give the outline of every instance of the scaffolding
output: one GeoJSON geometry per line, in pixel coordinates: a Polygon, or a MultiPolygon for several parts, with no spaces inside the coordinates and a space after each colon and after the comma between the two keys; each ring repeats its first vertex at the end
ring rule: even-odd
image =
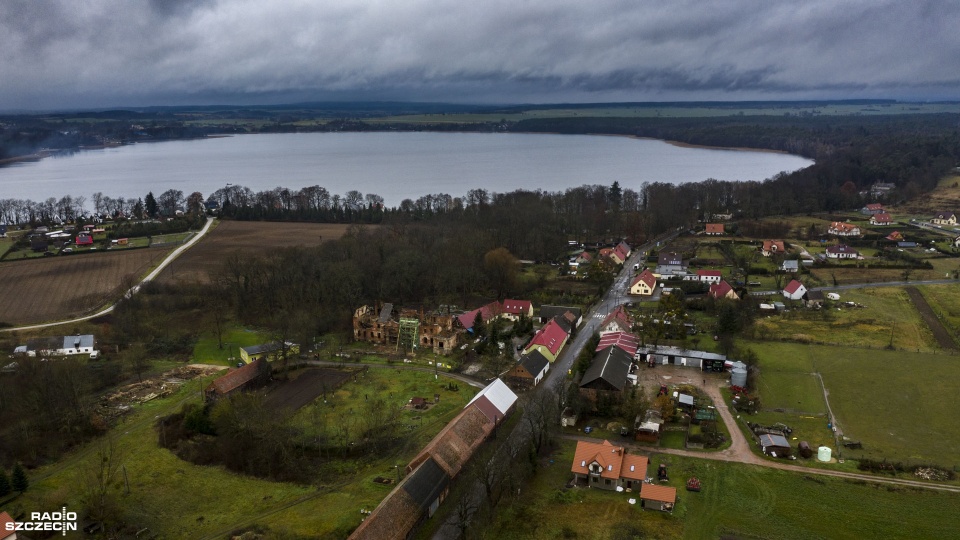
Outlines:
{"type": "Polygon", "coordinates": [[[416,318],[401,317],[399,320],[399,330],[397,342],[397,351],[402,347],[404,351],[411,351],[418,346],[420,320],[416,318]]]}

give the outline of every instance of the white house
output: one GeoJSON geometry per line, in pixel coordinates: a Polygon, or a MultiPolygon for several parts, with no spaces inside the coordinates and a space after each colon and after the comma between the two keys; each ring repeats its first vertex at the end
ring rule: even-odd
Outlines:
{"type": "Polygon", "coordinates": [[[807,291],[804,285],[800,282],[796,280],[791,280],[783,290],[783,294],[785,298],[793,300],[801,300],[807,291]]]}
{"type": "Polygon", "coordinates": [[[722,272],[719,270],[698,270],[696,273],[698,280],[703,283],[710,283],[708,284],[719,283],[722,279],[722,272]]]}
{"type": "Polygon", "coordinates": [[[859,227],[850,223],[844,222],[832,222],[827,233],[838,236],[861,236],[861,231],[859,227]]]}
{"type": "Polygon", "coordinates": [[[855,259],[860,258],[859,252],[853,248],[843,244],[833,246],[829,246],[826,250],[826,257],[836,259],[855,259]]]}

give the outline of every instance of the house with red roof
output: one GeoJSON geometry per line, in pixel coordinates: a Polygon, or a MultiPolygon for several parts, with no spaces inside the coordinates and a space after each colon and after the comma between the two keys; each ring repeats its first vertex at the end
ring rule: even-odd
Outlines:
{"type": "Polygon", "coordinates": [[[769,257],[775,254],[780,253],[785,253],[785,243],[781,240],[764,240],[761,249],[761,254],[765,257],[769,257]]]}
{"type": "Polygon", "coordinates": [[[705,226],[705,235],[716,236],[722,235],[725,233],[724,224],[720,223],[707,223],[705,226]]]}
{"type": "Polygon", "coordinates": [[[722,279],[722,272],[719,270],[699,270],[695,273],[698,279],[701,283],[719,283],[722,279]]]}
{"type": "Polygon", "coordinates": [[[85,233],[81,233],[77,235],[75,241],[75,245],[80,246],[86,246],[93,245],[94,241],[92,235],[85,233]]]}
{"type": "Polygon", "coordinates": [[[832,222],[827,233],[838,236],[861,236],[861,231],[859,227],[850,223],[844,222],[832,222]]]}
{"type": "Polygon", "coordinates": [[[605,259],[616,265],[621,265],[625,260],[620,258],[614,248],[603,248],[599,250],[598,254],[601,259],[605,259]]]}
{"type": "Polygon", "coordinates": [[[725,281],[721,280],[719,283],[715,283],[711,285],[708,292],[708,296],[715,299],[724,299],[739,300],[739,297],[730,285],[725,281]]]}
{"type": "Polygon", "coordinates": [[[634,324],[632,318],[624,306],[620,305],[615,308],[602,322],[597,332],[602,335],[608,332],[631,332],[634,324]]]}
{"type": "Polygon", "coordinates": [[[470,311],[456,317],[461,327],[468,331],[472,329],[478,313],[480,314],[483,321],[488,322],[493,319],[500,316],[502,312],[502,307],[499,301],[494,301],[484,306],[470,311]]]}
{"type": "Polygon", "coordinates": [[[626,262],[632,252],[632,247],[624,241],[620,241],[614,249],[615,252],[622,262],[626,262]]]}
{"type": "Polygon", "coordinates": [[[523,300],[505,299],[501,305],[501,309],[500,316],[515,321],[519,320],[521,316],[532,319],[533,315],[533,311],[532,302],[528,300],[523,300]]]}
{"type": "Polygon", "coordinates": [[[531,340],[523,350],[523,354],[528,354],[532,351],[537,350],[552,363],[556,360],[558,354],[569,338],[569,334],[554,320],[550,320],[547,324],[537,331],[531,340]]]}
{"type": "Polygon", "coordinates": [[[783,294],[785,298],[793,300],[800,300],[807,293],[807,289],[802,283],[797,280],[791,280],[783,290],[783,294]]]}
{"type": "Polygon", "coordinates": [[[631,283],[629,291],[629,294],[641,296],[651,296],[655,292],[656,286],[656,277],[649,269],[645,269],[641,274],[637,275],[631,283]]]}
{"type": "Polygon", "coordinates": [[[872,215],[869,221],[871,225],[889,225],[893,223],[892,217],[887,213],[883,212],[872,215]]]}
{"type": "Polygon", "coordinates": [[[904,236],[898,231],[893,231],[891,234],[886,237],[886,239],[891,241],[898,242],[902,241],[904,240],[904,236]]]}
{"type": "Polygon", "coordinates": [[[672,512],[676,502],[676,488],[668,486],[663,486],[655,484],[643,484],[640,489],[640,495],[641,507],[646,509],[672,512]]]}
{"type": "Polygon", "coordinates": [[[635,356],[637,351],[640,346],[640,341],[638,337],[630,333],[624,332],[608,332],[601,335],[599,343],[594,352],[599,352],[608,347],[617,347],[627,353],[631,358],[635,356]]]}
{"type": "Polygon", "coordinates": [[[571,469],[576,484],[582,487],[586,487],[613,490],[620,488],[633,490],[640,489],[645,479],[648,465],[648,457],[628,454],[622,446],[616,446],[605,440],[601,443],[578,441],[571,469]]]}
{"type": "Polygon", "coordinates": [[[861,209],[860,213],[866,215],[873,215],[881,213],[885,211],[881,203],[872,203],[867,205],[861,209]]]}
{"type": "Polygon", "coordinates": [[[5,511],[0,512],[0,540],[17,540],[19,535],[13,530],[17,524],[10,515],[5,511]]]}

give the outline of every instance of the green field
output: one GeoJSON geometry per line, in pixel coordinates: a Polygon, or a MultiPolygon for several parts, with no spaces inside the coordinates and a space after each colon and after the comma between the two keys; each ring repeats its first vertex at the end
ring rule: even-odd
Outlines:
{"type": "Polygon", "coordinates": [[[922,294],[948,331],[952,332],[956,338],[960,326],[960,287],[953,285],[927,285],[918,287],[922,294]]]}
{"type": "Polygon", "coordinates": [[[491,524],[479,537],[486,539],[498,538],[549,540],[557,538],[604,539],[648,537],[666,539],[714,539],[727,535],[731,538],[797,539],[820,538],[945,538],[955,534],[955,516],[960,510],[960,494],[898,488],[781,471],[760,467],[655,454],[650,457],[650,472],[662,463],[667,464],[671,479],[670,485],[678,488],[678,502],[673,514],[642,510],[626,502],[637,495],[579,488],[567,490],[563,486],[571,477],[569,470],[575,444],[566,440],[557,452],[520,497],[503,502],[491,524]],[[704,489],[698,493],[687,492],[681,487],[689,476],[698,476],[704,489]]]}
{"type": "MultiPolygon", "coordinates": [[[[192,383],[170,397],[146,403],[112,431],[129,479],[130,493],[125,493],[118,478],[111,492],[116,496],[126,521],[137,528],[146,527],[158,538],[223,538],[232,530],[257,524],[266,526],[283,537],[324,537],[341,538],[360,522],[360,508],[373,509],[392,487],[372,482],[376,476],[395,477],[397,464],[403,467],[415,454],[423,443],[441,429],[476,390],[461,383],[459,392],[442,391],[442,405],[423,414],[424,420],[408,433],[412,443],[365,459],[331,459],[327,466],[337,473],[330,481],[317,485],[300,485],[257,479],[228,471],[218,466],[200,466],[181,460],[168,451],[158,447],[153,424],[156,418],[178,410],[184,402],[196,399],[198,383],[192,383]]],[[[32,484],[28,492],[8,505],[10,511],[66,507],[82,512],[82,488],[84,471],[88,469],[100,443],[94,442],[50,466],[31,472],[32,484]]],[[[349,382],[339,391],[354,397],[343,397],[342,405],[347,407],[380,388],[382,383],[400,393],[411,386],[428,393],[445,381],[435,381],[432,374],[404,371],[401,375],[389,370],[372,370],[368,376],[355,383],[349,382]]]]}
{"type": "MultiPolygon", "coordinates": [[[[844,457],[882,459],[918,464],[933,463],[950,468],[960,466],[960,430],[955,429],[955,419],[960,410],[960,395],[957,391],[957,382],[960,378],[960,358],[951,355],[778,343],[749,343],[749,347],[759,355],[761,400],[766,409],[770,404],[788,404],[795,400],[803,407],[810,407],[823,395],[819,388],[804,378],[805,374],[820,372],[829,393],[829,403],[844,434],[863,443],[863,451],[843,450],[844,457]],[[803,389],[790,388],[791,381],[804,380],[803,389]]],[[[785,423],[800,422],[803,414],[784,415],[785,423]]]]}
{"type": "Polygon", "coordinates": [[[922,319],[902,288],[892,287],[879,287],[840,291],[840,302],[853,301],[866,307],[860,308],[836,307],[815,311],[799,308],[783,314],[760,318],[755,323],[755,337],[763,339],[838,345],[843,346],[880,348],[887,347],[892,342],[895,349],[933,351],[939,348],[929,328],[922,319]]]}

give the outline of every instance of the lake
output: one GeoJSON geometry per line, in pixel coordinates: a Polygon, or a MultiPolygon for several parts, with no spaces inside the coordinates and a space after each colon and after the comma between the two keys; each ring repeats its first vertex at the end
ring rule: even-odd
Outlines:
{"type": "Polygon", "coordinates": [[[111,197],[142,197],[150,190],[156,195],[170,188],[207,195],[231,182],[258,191],[279,186],[295,189],[318,184],[339,195],[351,190],[382,195],[389,207],[399,204],[401,200],[438,192],[460,197],[473,188],[481,187],[495,193],[519,189],[560,191],[585,184],[611,184],[617,180],[622,187],[638,190],[644,182],[684,183],[714,178],[720,180],[763,180],[783,171],[790,172],[813,164],[811,160],[787,154],[757,151],[705,149],[677,146],[662,141],[609,136],[533,134],[426,133],[371,133],[258,134],[206,139],[134,144],[115,148],[88,150],[0,168],[0,198],[43,200],[67,195],[88,197],[97,190],[111,197]]]}

